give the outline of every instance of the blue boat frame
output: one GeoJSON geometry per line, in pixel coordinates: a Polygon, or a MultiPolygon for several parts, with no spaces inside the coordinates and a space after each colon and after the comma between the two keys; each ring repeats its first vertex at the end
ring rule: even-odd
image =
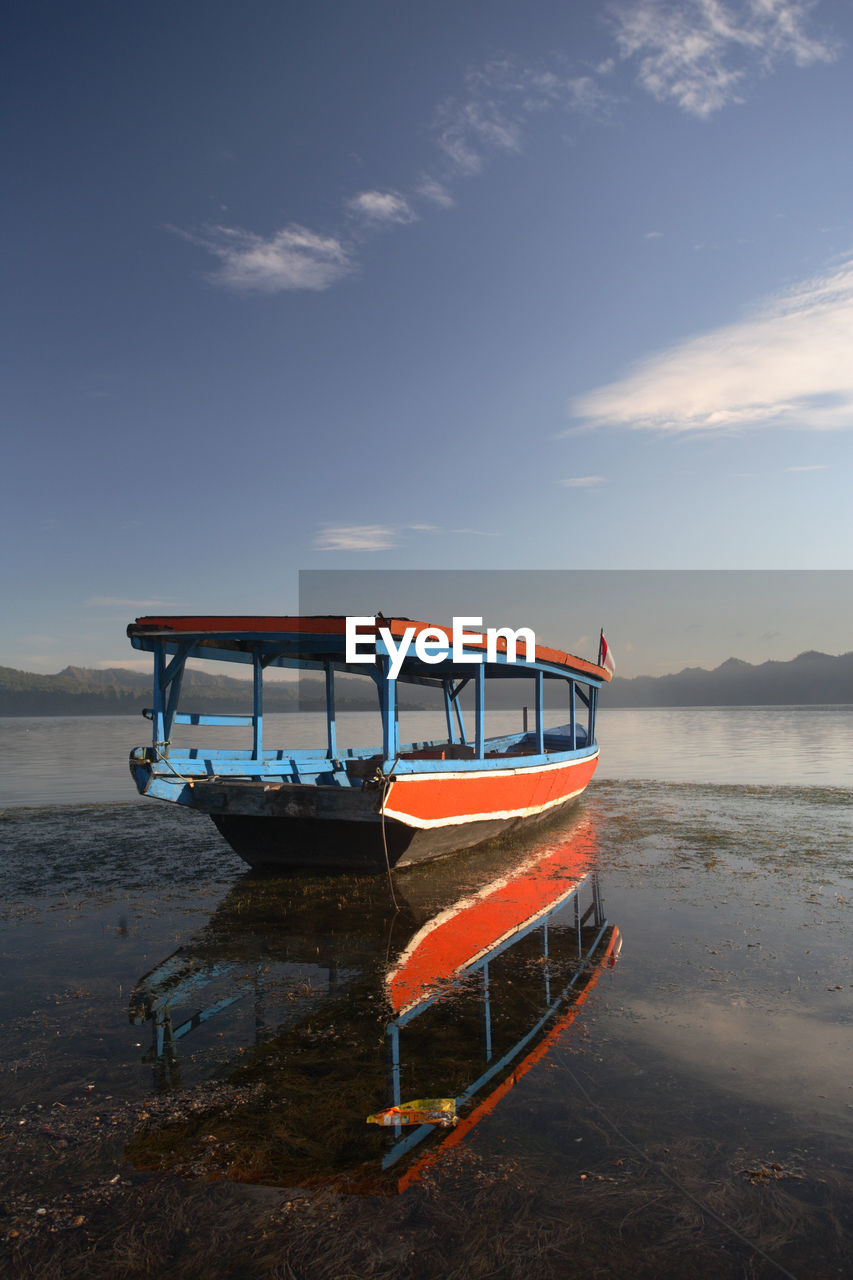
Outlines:
{"type": "Polygon", "coordinates": [[[480,647],[467,645],[463,651],[479,662],[456,663],[448,656],[437,669],[408,654],[396,679],[390,677],[391,653],[377,631],[375,665],[347,664],[343,635],[225,630],[185,634],[139,621],[127,629],[134,647],[154,654],[153,706],[142,713],[153,722],[151,749],[137,748],[130,761],[146,771],[145,795],[193,805],[192,784],[195,779],[248,779],[266,783],[296,783],[342,787],[362,785],[347,769],[347,761],[375,757],[377,748],[339,748],[335,688],[336,672],[370,677],[376,686],[382,730],[380,769],[386,774],[507,769],[513,746],[527,766],[594,755],[597,696],[603,681],[589,671],[590,663],[578,662],[578,668],[538,656],[510,661],[503,651],[487,662],[480,647]],[[325,685],[326,749],[266,748],[264,741],[263,676],[268,667],[322,672],[325,685]],[[252,664],[252,714],[211,714],[178,710],[187,660],[201,659],[252,664]],[[486,679],[526,677],[533,682],[533,730],[491,739],[486,737],[486,679]],[[448,739],[400,744],[397,682],[442,689],[448,739]],[[170,739],[175,725],[206,727],[252,727],[252,747],[243,749],[174,748],[170,739]],[[544,683],[557,679],[567,682],[569,722],[549,730],[545,728],[544,683]],[[474,684],[474,740],[467,735],[460,696],[470,682],[474,684]],[[411,758],[413,753],[446,746],[459,749],[447,760],[411,758]]]}

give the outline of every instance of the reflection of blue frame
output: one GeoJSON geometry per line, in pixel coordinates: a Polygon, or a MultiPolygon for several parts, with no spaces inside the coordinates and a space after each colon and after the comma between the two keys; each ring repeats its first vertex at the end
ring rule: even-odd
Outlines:
{"type": "Polygon", "coordinates": [[[176,1027],[172,1025],[171,1008],[187,999],[194,991],[201,990],[215,980],[228,974],[237,966],[233,963],[209,962],[194,973],[184,976],[171,987],[170,980],[184,970],[187,962],[182,948],[158,966],[148,978],[156,977],[155,991],[159,986],[163,994],[146,997],[143,1009],[130,1013],[131,1023],[139,1024],[152,1019],[154,1038],[153,1052],[158,1062],[162,1059],[168,1046],[170,1058],[173,1054],[173,1043],[217,1014],[245,997],[255,984],[245,981],[239,984],[238,992],[192,1014],[176,1027]]]}
{"type": "MultiPolygon", "coordinates": [[[[592,875],[592,902],[582,914],[580,908],[580,888],[568,891],[547,910],[462,970],[466,976],[479,970],[483,973],[482,991],[486,1062],[491,1059],[491,996],[489,984],[489,963],[537,929],[542,929],[542,951],[546,1010],[512,1048],[483,1072],[456,1100],[457,1108],[468,1102],[493,1078],[511,1064],[536,1037],[565,1003],[570,993],[584,974],[586,965],[593,956],[609,926],[604,916],[597,875],[592,875]],[[578,968],[571,980],[552,1001],[550,993],[548,921],[573,898],[578,948],[578,968]],[[582,945],[582,929],[591,916],[596,930],[594,940],[584,952],[582,945]]],[[[426,997],[386,1026],[389,1042],[390,1090],[393,1107],[401,1104],[400,1077],[400,1030],[447,993],[440,991],[426,997]]],[[[430,1124],[421,1125],[402,1139],[402,1126],[396,1123],[394,1130],[397,1140],[383,1158],[382,1167],[387,1169],[427,1138],[437,1126],[430,1124]]]]}
{"type": "MultiPolygon", "coordinates": [[[[268,1019],[265,1001],[268,994],[270,964],[265,954],[250,964],[233,961],[203,960],[182,947],[159,964],[139,981],[131,997],[130,1022],[138,1026],[151,1020],[153,1043],[142,1059],[146,1062],[155,1062],[160,1068],[176,1064],[176,1042],[226,1009],[250,996],[254,998],[255,1043],[260,1043],[268,1033],[268,1019]],[[172,1011],[188,1002],[210,984],[225,977],[235,992],[200,1008],[186,1016],[177,1026],[173,1026],[172,1011]]],[[[305,973],[326,975],[330,993],[349,975],[350,971],[307,963],[295,963],[305,981],[305,973]]]]}

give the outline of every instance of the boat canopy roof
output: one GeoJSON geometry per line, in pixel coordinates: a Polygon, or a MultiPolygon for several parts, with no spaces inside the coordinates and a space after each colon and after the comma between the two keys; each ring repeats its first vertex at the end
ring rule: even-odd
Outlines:
{"type": "MultiPolygon", "coordinates": [[[[251,663],[258,652],[262,665],[321,670],[328,666],[354,674],[367,674],[371,668],[366,662],[346,663],[346,616],[143,616],[128,626],[127,633],[135,649],[152,651],[162,645],[168,653],[213,660],[251,663]]],[[[526,646],[519,642],[515,662],[507,662],[507,640],[498,635],[495,661],[485,662],[486,634],[466,631],[465,653],[482,653],[486,676],[511,676],[542,671],[547,678],[576,678],[597,686],[612,679],[610,672],[598,664],[537,643],[534,658],[526,659],[526,646]]],[[[386,629],[397,645],[410,627],[415,631],[398,677],[399,681],[434,684],[449,678],[464,679],[472,677],[473,664],[454,662],[451,654],[435,663],[425,663],[415,653],[414,638],[425,629],[440,633],[452,648],[452,628],[405,618],[385,618],[380,614],[373,617],[373,625],[359,624],[358,633],[365,649],[372,636],[378,656],[388,654],[379,629],[386,629]]]]}

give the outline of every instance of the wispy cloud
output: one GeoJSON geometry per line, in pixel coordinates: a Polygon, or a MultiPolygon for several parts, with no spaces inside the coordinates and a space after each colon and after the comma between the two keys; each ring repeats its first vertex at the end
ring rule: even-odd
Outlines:
{"type": "Polygon", "coordinates": [[[205,249],[220,261],[220,267],[209,277],[212,281],[236,291],[273,293],[298,290],[323,291],[353,271],[354,264],[350,250],[338,237],[319,234],[297,224],[291,224],[265,237],[235,227],[219,226],[208,227],[196,232],[175,231],[186,239],[205,249]]]}
{"type": "Polygon", "coordinates": [[[175,607],[176,602],[172,600],[154,599],[127,598],[111,596],[91,596],[84,603],[90,607],[117,607],[135,609],[168,608],[175,607]]]}
{"type": "Polygon", "coordinates": [[[390,224],[397,223],[406,223],[415,220],[416,216],[405,197],[396,192],[371,190],[362,192],[350,198],[346,203],[350,212],[360,216],[370,222],[390,224]]]}
{"type": "Polygon", "coordinates": [[[800,66],[833,59],[837,51],[831,42],[807,32],[807,23],[815,0],[747,0],[738,4],[715,0],[643,0],[616,10],[615,35],[622,58],[638,60],[637,78],[642,87],[660,101],[671,100],[688,113],[705,118],[730,103],[741,101],[742,86],[749,70],[769,71],[782,59],[791,59],[800,66]]]}
{"type": "Polygon", "coordinates": [[[469,176],[480,172],[484,164],[484,153],[492,151],[517,152],[521,150],[522,130],[520,124],[509,117],[496,96],[483,96],[461,101],[451,101],[444,104],[437,113],[437,142],[458,173],[469,176]]]}
{"type": "Polygon", "coordinates": [[[374,525],[349,525],[347,526],[327,526],[318,533],[315,543],[316,549],[326,551],[382,551],[392,549],[398,545],[399,539],[396,530],[388,526],[374,525]]]}
{"type": "MultiPolygon", "coordinates": [[[[429,175],[414,179],[406,190],[369,189],[344,199],[343,230],[323,233],[292,222],[265,236],[237,227],[220,225],[191,231],[169,228],[214,256],[219,265],[208,279],[237,293],[324,291],[350,275],[357,266],[355,239],[419,220],[419,205],[451,209],[456,185],[481,173],[492,159],[520,154],[535,119],[546,112],[560,111],[589,119],[609,119],[622,100],[613,86],[618,61],[609,55],[590,68],[573,66],[565,56],[555,54],[533,65],[512,57],[496,57],[467,72],[458,92],[436,106],[429,130],[435,155],[424,163],[429,175]]],[[[815,0],[624,0],[610,20],[609,32],[624,66],[635,66],[639,85],[655,97],[701,119],[742,97],[749,75],[768,73],[784,59],[801,66],[834,59],[837,46],[807,28],[815,0]]]]}
{"type": "MultiPolygon", "coordinates": [[[[359,192],[343,201],[348,218],[375,232],[418,221],[418,202],[447,209],[455,204],[451,183],[480,173],[490,156],[521,152],[526,120],[533,114],[559,105],[586,113],[596,110],[605,97],[594,76],[523,66],[510,59],[497,59],[467,73],[462,93],[441,103],[435,111],[431,134],[439,158],[434,172],[414,180],[410,190],[372,189],[359,192]]],[[[345,234],[320,233],[293,222],[265,237],[239,227],[217,225],[189,231],[174,227],[167,228],[216,257],[220,266],[208,277],[215,283],[237,292],[272,293],[303,290],[324,291],[353,272],[356,266],[355,246],[345,234]]]]}
{"type": "Polygon", "coordinates": [[[421,179],[416,188],[416,193],[425,199],[444,208],[450,208],[454,206],[455,200],[445,185],[433,178],[427,176],[421,179]]]}
{"type": "Polygon", "coordinates": [[[481,530],[470,528],[447,529],[427,523],[419,523],[397,526],[371,525],[325,526],[318,533],[315,540],[315,550],[334,551],[384,551],[397,547],[412,534],[447,535],[469,535],[481,537],[498,536],[481,530]]]}
{"type": "Polygon", "coordinates": [[[797,473],[821,471],[829,469],[827,464],[809,464],[811,465],[790,466],[784,469],[788,473],[797,473]]]}
{"type": "Polygon", "coordinates": [[[501,153],[517,153],[522,150],[527,122],[532,115],[559,107],[588,114],[598,112],[609,98],[593,74],[571,74],[559,61],[550,66],[527,66],[511,58],[495,59],[466,75],[463,93],[441,103],[435,114],[434,137],[455,177],[471,177],[481,172],[490,156],[501,153]]]}
{"type": "Polygon", "coordinates": [[[718,431],[774,425],[823,429],[853,427],[853,256],[831,272],[811,279],[773,300],[744,320],[688,340],[663,353],[648,357],[623,379],[576,398],[570,412],[591,427],[608,425],[664,431],[718,431]]]}
{"type": "Polygon", "coordinates": [[[560,483],[563,487],[574,488],[594,488],[606,483],[605,477],[598,475],[589,475],[562,479],[560,483]]]}

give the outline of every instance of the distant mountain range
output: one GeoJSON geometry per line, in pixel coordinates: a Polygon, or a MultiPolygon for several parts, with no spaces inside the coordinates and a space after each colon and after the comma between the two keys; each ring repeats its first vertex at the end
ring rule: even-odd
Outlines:
{"type": "Polygon", "coordinates": [[[601,706],[617,707],[828,704],[853,703],[853,652],[835,656],[815,651],[806,651],[789,661],[769,661],[755,665],[732,657],[714,669],[687,668],[677,673],[658,677],[641,676],[630,679],[617,679],[601,693],[601,706]]]}
{"type": "MultiPolygon", "coordinates": [[[[152,673],[122,668],[96,669],[68,666],[55,675],[42,675],[0,666],[0,716],[103,715],[137,715],[152,703],[152,673]]],[[[211,713],[251,713],[252,688],[249,680],[186,670],[182,688],[181,709],[211,713]]],[[[321,679],[304,678],[290,683],[267,681],[264,690],[264,712],[280,712],[321,709],[325,706],[324,684],[321,679]]],[[[340,710],[374,710],[377,706],[377,694],[358,679],[342,677],[336,681],[336,703],[340,710]]],[[[424,705],[420,694],[407,692],[407,700],[400,701],[414,710],[424,705]]]]}
{"type": "MultiPolygon", "coordinates": [[[[691,667],[672,675],[616,679],[601,692],[603,707],[639,707],[816,704],[853,703],[853,652],[835,656],[809,650],[786,662],[770,661],[755,665],[731,657],[712,671],[691,667]]],[[[0,716],[139,714],[151,701],[151,675],[124,668],[100,670],[69,666],[54,675],[41,675],[0,666],[0,716]]],[[[251,687],[247,680],[187,670],[182,691],[182,708],[192,711],[248,713],[251,706],[251,687]]],[[[297,683],[268,682],[264,691],[265,712],[308,710],[325,706],[322,681],[305,677],[297,683]]],[[[340,677],[336,683],[339,710],[374,710],[378,704],[374,693],[357,678],[340,677]]],[[[510,707],[532,702],[532,691],[513,681],[499,681],[489,704],[510,707]]],[[[435,701],[425,690],[400,686],[401,705],[415,710],[435,701]]]]}

